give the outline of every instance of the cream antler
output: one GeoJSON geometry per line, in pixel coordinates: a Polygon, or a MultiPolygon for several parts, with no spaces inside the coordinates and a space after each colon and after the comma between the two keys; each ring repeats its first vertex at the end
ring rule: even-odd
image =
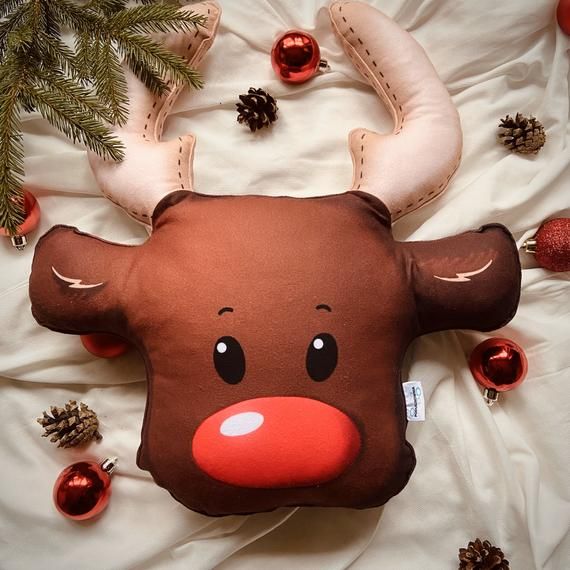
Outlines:
{"type": "MultiPolygon", "coordinates": [[[[160,142],[165,121],[182,89],[182,85],[173,85],[170,91],[162,96],[153,95],[123,63],[128,88],[129,110],[128,120],[124,126],[114,128],[115,135],[124,142],[125,150],[125,160],[119,164],[103,159],[89,151],[90,165],[102,192],[110,200],[125,210],[128,214],[142,223],[149,224],[156,204],[166,195],[178,190],[192,191],[192,165],[195,137],[191,135],[186,135],[170,141],[160,142]]],[[[205,25],[184,33],[173,33],[157,36],[168,49],[185,58],[191,66],[198,66],[213,42],[217,29],[221,12],[220,7],[212,0],[180,8],[205,16],[207,20],[205,25]]]]}
{"type": "Polygon", "coordinates": [[[354,175],[351,190],[362,190],[377,196],[388,206],[394,220],[420,207],[444,191],[460,162],[462,143],[462,133],[458,114],[446,89],[424,51],[411,35],[382,13],[368,5],[358,2],[337,2],[329,8],[334,30],[341,39],[345,51],[356,67],[376,91],[392,113],[395,125],[392,134],[383,135],[364,129],[356,129],[349,134],[349,142],[354,168],[354,175]]]}

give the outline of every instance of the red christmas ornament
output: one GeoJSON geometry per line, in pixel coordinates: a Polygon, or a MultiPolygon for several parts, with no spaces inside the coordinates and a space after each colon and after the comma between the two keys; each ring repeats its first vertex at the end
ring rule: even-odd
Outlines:
{"type": "Polygon", "coordinates": [[[550,270],[559,272],[564,271],[570,271],[570,218],[557,218],[546,222],[541,226],[535,236],[525,241],[523,245],[526,252],[535,254],[536,259],[540,266],[550,270]]]}
{"type": "Polygon", "coordinates": [[[471,354],[469,361],[469,367],[476,381],[485,388],[485,397],[489,404],[495,402],[499,392],[509,391],[518,386],[525,378],[528,367],[527,359],[522,348],[511,340],[500,338],[490,338],[477,346],[471,354]]]}
{"type": "Polygon", "coordinates": [[[26,235],[35,229],[39,223],[40,217],[40,209],[36,197],[30,192],[24,189],[24,207],[25,217],[23,222],[17,229],[17,233],[12,236],[3,228],[0,227],[0,236],[10,237],[13,246],[19,250],[23,250],[27,243],[26,235]]]}
{"type": "Polygon", "coordinates": [[[311,78],[321,69],[325,69],[329,66],[326,61],[320,58],[320,49],[318,43],[310,34],[300,31],[294,30],[290,30],[278,38],[274,44],[271,51],[271,59],[273,68],[278,77],[285,82],[295,84],[304,82],[311,78]]]}
{"type": "Polygon", "coordinates": [[[79,336],[83,345],[90,353],[98,357],[105,358],[115,358],[125,353],[129,350],[130,344],[122,338],[113,334],[103,333],[94,333],[79,336]]]}
{"type": "Polygon", "coordinates": [[[558,23],[563,32],[570,36],[570,0],[560,0],[557,9],[557,17],[558,23]]]}
{"type": "Polygon", "coordinates": [[[61,472],[56,481],[53,490],[53,500],[58,511],[66,517],[75,520],[84,520],[92,518],[101,513],[107,506],[111,493],[111,474],[117,465],[117,457],[105,459],[100,465],[93,461],[84,461],[75,463],[69,466],[61,472]]]}

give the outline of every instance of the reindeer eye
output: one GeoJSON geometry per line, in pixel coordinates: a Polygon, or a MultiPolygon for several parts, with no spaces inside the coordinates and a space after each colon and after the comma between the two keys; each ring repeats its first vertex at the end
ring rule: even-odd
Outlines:
{"type": "Polygon", "coordinates": [[[338,350],[336,342],[333,336],[327,333],[321,333],[313,338],[308,348],[306,358],[306,366],[309,376],[315,381],[323,381],[330,377],[337,365],[338,357],[338,350]]]}
{"type": "Polygon", "coordinates": [[[234,338],[229,336],[224,336],[217,340],[214,347],[213,360],[217,372],[222,379],[229,384],[237,384],[243,379],[245,372],[245,356],[242,348],[238,341],[234,338]]]}

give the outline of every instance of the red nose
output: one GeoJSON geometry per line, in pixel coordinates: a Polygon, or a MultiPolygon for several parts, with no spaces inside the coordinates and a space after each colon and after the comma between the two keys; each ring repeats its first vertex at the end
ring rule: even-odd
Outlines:
{"type": "Polygon", "coordinates": [[[279,488],[305,486],[327,482],[339,476],[355,459],[360,449],[360,435],[354,423],[341,411],[329,405],[316,400],[299,397],[269,397],[243,401],[222,410],[205,419],[195,433],[192,444],[192,451],[196,464],[211,477],[222,482],[242,487],[259,488],[279,488]]]}

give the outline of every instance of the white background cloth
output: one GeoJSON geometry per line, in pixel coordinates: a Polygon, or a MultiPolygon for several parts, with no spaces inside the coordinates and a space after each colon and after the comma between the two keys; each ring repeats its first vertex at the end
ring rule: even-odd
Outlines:
{"type": "MultiPolygon", "coordinates": [[[[488,335],[466,331],[440,333],[421,338],[410,349],[403,379],[422,380],[428,399],[426,422],[409,425],[408,436],[419,462],[408,486],[382,509],[287,509],[246,517],[209,518],[188,511],[134,465],[146,395],[143,366],[136,354],[109,361],[94,358],[83,349],[78,338],[41,329],[31,317],[26,285],[37,238],[56,223],[70,224],[109,240],[130,243],[143,242],[146,231],[101,196],[91,175],[84,149],[69,143],[35,114],[24,118],[27,185],[39,197],[43,218],[24,253],[17,253],[5,239],[0,244],[0,569],[9,570],[37,568],[88,569],[337,569],[441,570],[457,568],[457,549],[479,535],[502,547],[514,570],[564,570],[570,568],[570,275],[545,272],[525,253],[521,305],[513,322],[493,335],[509,337],[524,347],[529,360],[528,380],[489,409],[467,367],[467,354],[488,335]],[[82,523],[67,521],[54,510],[51,489],[58,472],[76,459],[120,456],[110,506],[98,520],[82,523]],[[60,450],[41,436],[35,418],[51,404],[62,404],[71,398],[84,400],[99,414],[104,440],[83,450],[60,450]]],[[[394,232],[398,240],[432,239],[499,221],[509,227],[520,245],[546,218],[570,214],[569,41],[556,24],[554,0],[479,0],[376,0],[372,3],[409,30],[424,47],[460,110],[465,142],[462,165],[444,196],[397,223],[394,232]],[[510,154],[494,141],[499,117],[519,111],[536,115],[547,129],[547,144],[537,156],[523,157],[510,154]]],[[[351,167],[346,138],[353,127],[390,131],[390,118],[373,92],[354,70],[331,32],[324,0],[225,0],[219,35],[202,68],[207,86],[202,92],[184,92],[166,124],[165,140],[191,131],[197,135],[195,166],[196,186],[199,192],[306,196],[344,191],[351,182],[351,167]],[[292,27],[313,32],[333,70],[298,87],[287,86],[274,77],[268,56],[275,36],[292,27]],[[272,129],[255,135],[236,123],[235,100],[251,86],[267,88],[279,101],[279,119],[272,129]]]]}

